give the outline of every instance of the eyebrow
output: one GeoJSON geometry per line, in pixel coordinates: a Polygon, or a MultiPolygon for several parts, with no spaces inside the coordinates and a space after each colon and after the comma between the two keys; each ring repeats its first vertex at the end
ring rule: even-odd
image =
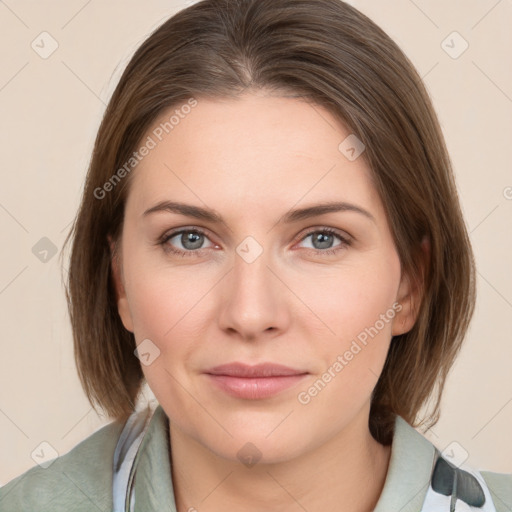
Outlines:
{"type": "MultiPolygon", "coordinates": [[[[346,202],[326,202],[298,209],[291,210],[282,216],[278,223],[283,223],[288,224],[300,221],[309,218],[329,213],[342,212],[347,211],[359,213],[376,223],[375,217],[368,211],[356,205],[346,202]]],[[[224,223],[222,216],[211,209],[174,201],[161,201],[154,206],[146,210],[143,214],[143,218],[155,212],[167,212],[179,214],[186,216],[213,223],[224,223]]]]}

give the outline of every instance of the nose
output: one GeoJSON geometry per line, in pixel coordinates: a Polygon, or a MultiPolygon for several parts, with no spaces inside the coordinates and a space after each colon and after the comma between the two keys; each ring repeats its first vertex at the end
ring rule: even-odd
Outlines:
{"type": "Polygon", "coordinates": [[[290,318],[288,303],[290,292],[286,293],[286,286],[278,276],[264,250],[256,259],[245,258],[243,253],[236,253],[234,257],[234,264],[232,269],[222,281],[220,308],[218,319],[219,327],[233,336],[237,336],[242,340],[253,341],[263,338],[274,337],[287,328],[290,318]]]}

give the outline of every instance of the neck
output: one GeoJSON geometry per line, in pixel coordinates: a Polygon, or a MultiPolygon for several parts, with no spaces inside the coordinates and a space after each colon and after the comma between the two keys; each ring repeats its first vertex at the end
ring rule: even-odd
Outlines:
{"type": "Polygon", "coordinates": [[[246,467],[239,462],[220,457],[175,426],[170,423],[170,442],[172,457],[172,474],[175,497],[178,512],[187,512],[197,510],[204,512],[220,512],[230,508],[250,512],[265,510],[278,510],[284,512],[297,512],[305,510],[318,510],[342,512],[368,512],[373,510],[378,500],[385,482],[392,447],[382,445],[373,439],[368,429],[368,416],[359,419],[322,444],[292,459],[276,463],[258,463],[251,467],[246,467]]]}

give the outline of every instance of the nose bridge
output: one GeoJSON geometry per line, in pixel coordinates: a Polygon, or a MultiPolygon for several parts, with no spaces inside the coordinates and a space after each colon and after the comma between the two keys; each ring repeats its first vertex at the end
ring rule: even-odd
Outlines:
{"type": "Polygon", "coordinates": [[[270,271],[269,272],[270,256],[270,251],[264,250],[261,245],[256,246],[254,242],[248,241],[243,241],[237,248],[234,260],[233,277],[234,284],[243,291],[247,289],[248,293],[256,293],[260,288],[269,290],[271,284],[269,279],[270,271]]]}
{"type": "Polygon", "coordinates": [[[270,269],[272,266],[270,250],[264,250],[263,246],[252,237],[247,237],[237,246],[231,275],[225,282],[226,290],[221,312],[219,316],[221,327],[225,329],[233,329],[237,331],[244,337],[255,337],[267,329],[281,327],[284,316],[284,305],[280,281],[275,277],[270,269]]]}

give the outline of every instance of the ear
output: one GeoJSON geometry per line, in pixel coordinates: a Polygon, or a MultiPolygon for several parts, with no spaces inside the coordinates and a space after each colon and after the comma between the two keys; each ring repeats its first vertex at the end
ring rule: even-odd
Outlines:
{"type": "Polygon", "coordinates": [[[111,260],[112,278],[114,285],[118,310],[120,317],[125,328],[132,333],[134,333],[132,316],[130,311],[127,297],[125,289],[121,262],[120,261],[120,256],[110,235],[107,236],[110,248],[111,260]]]}
{"type": "Polygon", "coordinates": [[[392,336],[403,334],[409,332],[413,327],[416,321],[423,296],[425,280],[425,276],[430,262],[430,242],[427,236],[424,236],[421,243],[419,254],[420,260],[421,274],[418,281],[412,282],[409,275],[403,273],[397,296],[397,301],[401,306],[401,308],[395,317],[393,324],[392,331],[392,336]]]}

